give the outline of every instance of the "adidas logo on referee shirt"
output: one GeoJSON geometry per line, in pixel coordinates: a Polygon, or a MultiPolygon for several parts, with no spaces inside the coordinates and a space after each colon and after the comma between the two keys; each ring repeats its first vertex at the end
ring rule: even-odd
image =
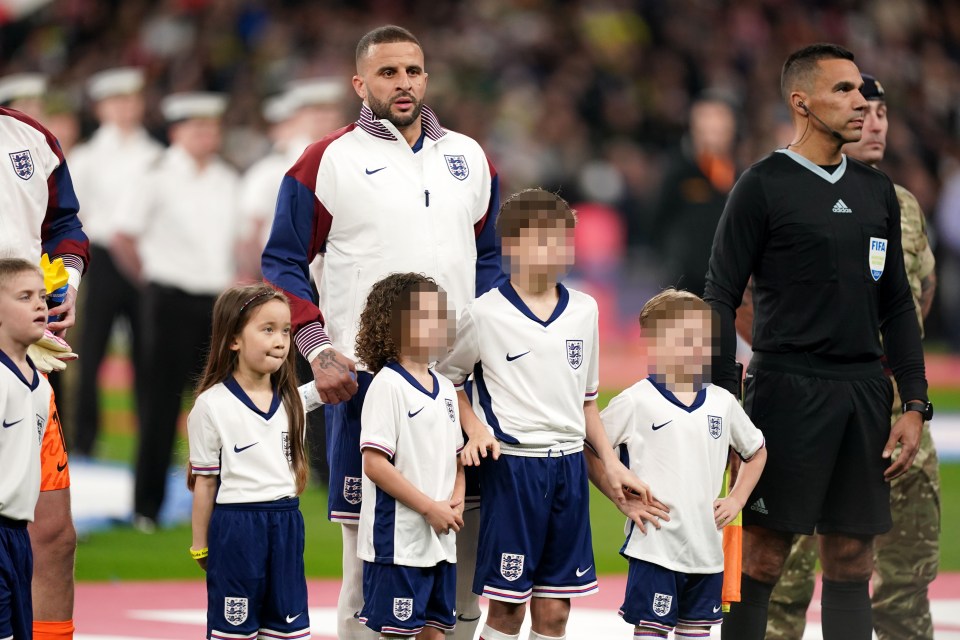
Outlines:
{"type": "Polygon", "coordinates": [[[835,213],[852,213],[852,209],[847,206],[842,199],[838,199],[838,200],[833,207],[832,211],[835,213]]]}
{"type": "Polygon", "coordinates": [[[751,505],[750,509],[758,512],[765,515],[769,513],[765,505],[763,498],[760,498],[751,505]]]}

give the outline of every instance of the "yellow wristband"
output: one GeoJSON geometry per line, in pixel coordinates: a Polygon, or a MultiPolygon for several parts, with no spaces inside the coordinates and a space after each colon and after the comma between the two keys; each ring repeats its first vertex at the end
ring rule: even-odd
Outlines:
{"type": "Polygon", "coordinates": [[[190,548],[189,551],[192,559],[195,560],[203,559],[208,557],[208,547],[204,547],[204,548],[197,550],[190,548]]]}

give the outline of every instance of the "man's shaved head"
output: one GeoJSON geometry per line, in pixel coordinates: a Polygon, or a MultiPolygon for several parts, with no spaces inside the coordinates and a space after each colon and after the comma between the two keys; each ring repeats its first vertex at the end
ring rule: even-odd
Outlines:
{"type": "Polygon", "coordinates": [[[358,69],[361,61],[368,53],[370,48],[376,45],[408,42],[414,44],[422,49],[419,41],[411,32],[404,28],[394,25],[385,25],[372,30],[366,34],[359,40],[356,51],[356,62],[358,69]]]}
{"type": "Polygon", "coordinates": [[[807,46],[791,54],[783,65],[781,77],[781,92],[783,99],[789,103],[791,93],[798,90],[808,92],[812,91],[814,75],[817,71],[817,64],[820,60],[831,59],[842,59],[854,61],[854,54],[841,46],[832,44],[821,43],[807,46]]]}

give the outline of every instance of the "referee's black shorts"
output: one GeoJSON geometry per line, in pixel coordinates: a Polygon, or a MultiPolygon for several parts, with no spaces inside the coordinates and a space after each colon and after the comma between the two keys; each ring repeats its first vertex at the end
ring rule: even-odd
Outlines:
{"type": "Polygon", "coordinates": [[[891,529],[889,486],[882,476],[891,461],[882,459],[882,452],[889,435],[893,389],[879,362],[834,364],[808,354],[754,354],[745,383],[745,410],[764,435],[768,457],[763,473],[743,512],[743,523],[797,534],[834,533],[875,536],[891,529]]]}

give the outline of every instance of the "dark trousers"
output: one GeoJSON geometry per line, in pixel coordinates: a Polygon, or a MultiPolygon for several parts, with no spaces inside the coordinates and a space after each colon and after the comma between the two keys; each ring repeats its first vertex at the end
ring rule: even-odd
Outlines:
{"type": "MultiPolygon", "coordinates": [[[[324,411],[322,407],[307,414],[306,429],[309,461],[314,480],[325,486],[329,485],[330,472],[327,462],[324,411]]],[[[298,384],[303,384],[314,379],[311,367],[304,357],[298,353],[296,358],[298,384]]],[[[291,348],[296,350],[296,345],[291,341],[291,348]]]]}
{"type": "Polygon", "coordinates": [[[164,499],[166,475],[170,465],[185,385],[194,386],[202,372],[209,344],[212,312],[215,296],[190,294],[176,288],[150,283],[143,293],[141,307],[142,329],[142,377],[143,399],[137,404],[140,430],[135,481],[134,509],[136,514],[156,519],[164,499]]]}
{"type": "Polygon", "coordinates": [[[139,384],[141,380],[140,309],[140,292],[117,268],[108,250],[96,245],[90,245],[91,268],[83,281],[85,299],[81,311],[83,315],[77,352],[82,355],[75,364],[79,369],[76,411],[74,417],[73,448],[76,454],[87,456],[92,455],[100,425],[98,373],[106,352],[114,323],[117,318],[126,318],[130,324],[132,341],[130,353],[134,372],[134,394],[138,405],[142,394],[139,384]]]}

